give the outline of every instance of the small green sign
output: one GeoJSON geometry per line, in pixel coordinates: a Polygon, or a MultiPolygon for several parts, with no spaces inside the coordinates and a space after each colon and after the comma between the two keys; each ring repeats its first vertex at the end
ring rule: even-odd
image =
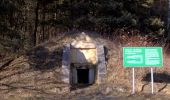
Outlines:
{"type": "Polygon", "coordinates": [[[160,47],[124,47],[123,50],[123,66],[126,67],[163,67],[162,51],[162,48],[160,47]]]}

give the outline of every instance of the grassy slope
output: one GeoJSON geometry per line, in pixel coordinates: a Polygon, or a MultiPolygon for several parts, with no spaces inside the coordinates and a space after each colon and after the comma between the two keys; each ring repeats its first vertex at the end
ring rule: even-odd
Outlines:
{"type": "MultiPolygon", "coordinates": [[[[68,91],[68,85],[62,83],[60,77],[62,53],[62,49],[64,45],[73,41],[79,35],[75,34],[60,34],[59,36],[38,46],[31,50],[26,54],[14,60],[10,65],[5,67],[0,73],[0,95],[4,95],[8,98],[9,97],[19,97],[23,98],[28,97],[32,98],[33,97],[43,97],[47,95],[53,96],[59,93],[64,93],[68,91]]],[[[131,86],[131,69],[127,68],[127,69],[123,68],[122,63],[122,47],[127,46],[155,46],[155,45],[159,46],[161,44],[155,44],[148,39],[147,37],[143,37],[137,34],[132,36],[124,35],[127,33],[121,30],[122,34],[118,36],[112,34],[113,37],[107,36],[102,36],[95,34],[91,32],[89,34],[97,43],[105,45],[107,49],[107,53],[106,57],[107,61],[107,80],[106,85],[113,87],[119,87],[118,91],[121,92],[121,88],[123,91],[130,92],[131,86]]],[[[169,87],[170,89],[169,83],[169,77],[168,73],[170,72],[169,63],[170,57],[166,47],[164,47],[164,68],[159,68],[153,69],[157,76],[156,75],[155,80],[159,81],[155,84],[155,91],[162,93],[170,94],[169,87]]],[[[145,76],[149,73],[149,68],[139,68],[135,69],[136,73],[136,90],[143,93],[146,92],[150,92],[150,85],[147,83],[150,81],[142,81],[145,76]]]]}

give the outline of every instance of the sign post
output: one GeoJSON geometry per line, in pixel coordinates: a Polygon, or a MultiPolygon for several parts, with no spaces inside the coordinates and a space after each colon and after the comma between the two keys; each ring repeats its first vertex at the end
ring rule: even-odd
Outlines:
{"type": "Polygon", "coordinates": [[[153,77],[153,68],[151,66],[151,81],[152,93],[152,95],[154,90],[153,89],[154,78],[153,77]]]}
{"type": "Polygon", "coordinates": [[[133,86],[132,87],[132,94],[135,94],[135,72],[133,67],[132,70],[133,73],[132,80],[133,78],[132,82],[133,86]]]}
{"type": "Polygon", "coordinates": [[[141,67],[151,67],[151,78],[152,92],[153,94],[153,84],[154,80],[153,73],[153,67],[162,67],[163,65],[162,52],[162,48],[160,47],[124,47],[123,50],[123,65],[125,68],[132,67],[133,69],[132,68],[133,74],[133,80],[132,84],[133,84],[132,94],[136,93],[135,92],[135,77],[134,68],[141,67]]]}

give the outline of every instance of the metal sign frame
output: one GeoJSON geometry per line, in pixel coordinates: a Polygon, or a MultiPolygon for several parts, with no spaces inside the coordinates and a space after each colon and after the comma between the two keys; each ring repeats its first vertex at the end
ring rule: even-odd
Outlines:
{"type": "Polygon", "coordinates": [[[163,56],[162,47],[123,47],[123,66],[126,67],[163,67],[163,56]],[[157,55],[154,55],[159,57],[152,58],[153,57],[155,56],[152,54],[156,53],[155,54],[157,53],[157,55]],[[126,54],[127,52],[125,51],[129,50],[128,52],[132,54],[126,54]],[[150,51],[153,50],[155,51],[152,53],[148,51],[150,51]],[[137,63],[137,60],[141,59],[141,62],[138,61],[137,63]],[[149,60],[151,57],[153,60],[149,60]],[[130,63],[129,59],[132,59],[130,63]],[[149,55],[150,57],[150,58],[148,57],[149,55]],[[160,61],[158,62],[155,61],[160,61]]]}
{"type": "Polygon", "coordinates": [[[154,92],[154,88],[153,84],[154,82],[153,71],[153,67],[163,67],[163,56],[162,47],[123,47],[123,66],[126,68],[130,67],[131,69],[132,67],[132,94],[135,94],[135,69],[133,68],[142,67],[151,67],[151,91],[152,95],[154,92]],[[125,49],[132,49],[132,51],[136,49],[138,49],[138,51],[132,52],[131,51],[129,55],[132,54],[132,56],[128,57],[132,59],[131,63],[132,63],[131,65],[126,63],[125,62],[126,58],[125,60],[125,49]],[[147,56],[149,55],[150,56],[148,57],[146,57],[147,52],[146,54],[146,49],[155,50],[157,50],[153,52],[155,52],[155,56],[154,53],[149,52],[147,56]],[[135,62],[137,59],[138,58],[142,58],[142,60],[139,64],[139,61],[138,64],[135,64],[135,62]],[[144,59],[149,59],[149,57],[152,58],[151,61],[152,62],[148,62],[151,64],[146,64],[146,60],[144,59]],[[154,62],[154,60],[157,60],[155,61],[157,64],[153,64],[154,62]],[[156,62],[156,61],[158,61],[160,62],[156,62]],[[135,53],[140,53],[138,54],[135,53]],[[136,56],[136,60],[135,58],[136,56]]]}

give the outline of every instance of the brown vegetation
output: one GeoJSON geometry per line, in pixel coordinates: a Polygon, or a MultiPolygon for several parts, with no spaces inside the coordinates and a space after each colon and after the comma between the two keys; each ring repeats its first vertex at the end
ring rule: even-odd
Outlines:
{"type": "MultiPolygon", "coordinates": [[[[43,43],[39,45],[33,49],[29,51],[24,55],[10,62],[9,65],[3,67],[0,72],[0,94],[11,98],[12,96],[23,98],[31,98],[36,96],[43,97],[46,95],[50,95],[48,96],[53,98],[54,94],[69,93],[69,85],[61,82],[60,73],[62,53],[62,49],[66,43],[71,43],[75,39],[79,39],[79,32],[75,32],[74,34],[65,33],[58,37],[43,43]]],[[[125,91],[130,93],[131,89],[131,77],[132,77],[130,68],[124,68],[122,64],[122,47],[131,46],[159,46],[163,47],[164,55],[164,68],[154,68],[155,83],[154,88],[155,86],[155,92],[165,93],[168,94],[170,93],[168,89],[170,88],[169,83],[169,74],[170,68],[167,66],[170,66],[168,62],[170,58],[168,51],[167,52],[168,48],[164,45],[153,42],[151,38],[146,37],[142,36],[137,33],[133,33],[133,36],[129,35],[125,35],[128,33],[126,31],[116,30],[122,33],[121,35],[113,37],[107,36],[102,36],[97,34],[93,32],[88,32],[90,37],[100,44],[104,44],[106,48],[107,72],[107,81],[105,85],[112,88],[117,86],[119,92],[125,91]]],[[[149,86],[150,78],[150,68],[135,68],[136,76],[136,88],[137,92],[146,93],[150,93],[150,84],[149,86]]],[[[95,91],[99,87],[95,84],[92,89],[95,91]]]]}

